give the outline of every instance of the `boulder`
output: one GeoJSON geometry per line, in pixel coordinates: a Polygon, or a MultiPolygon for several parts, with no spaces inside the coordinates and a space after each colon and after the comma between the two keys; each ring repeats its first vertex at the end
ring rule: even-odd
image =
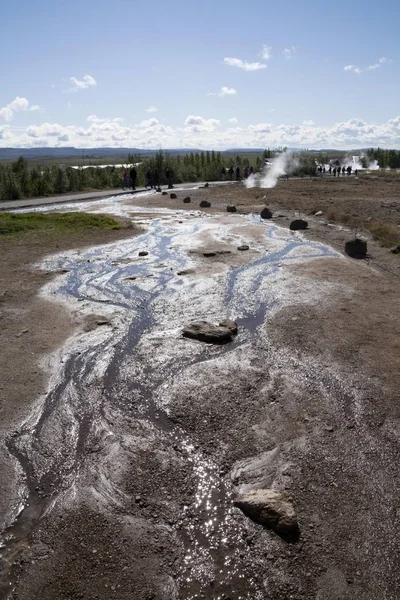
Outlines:
{"type": "Polygon", "coordinates": [[[205,208],[211,207],[211,203],[205,200],[202,200],[200,203],[200,207],[205,208]]]}
{"type": "Polygon", "coordinates": [[[231,254],[231,251],[229,250],[209,250],[203,252],[203,256],[208,257],[212,257],[218,255],[224,255],[231,254]]]}
{"type": "Polygon", "coordinates": [[[228,328],[232,333],[234,335],[236,335],[238,331],[238,327],[236,322],[230,319],[225,319],[219,323],[219,326],[228,328]]]}
{"type": "Polygon", "coordinates": [[[249,246],[244,244],[237,247],[239,248],[236,248],[240,251],[245,251],[249,250],[249,246]]]}
{"type": "Polygon", "coordinates": [[[164,191],[163,190],[162,195],[166,196],[168,194],[166,193],[168,192],[164,191]]]}
{"type": "Polygon", "coordinates": [[[208,188],[209,187],[209,183],[207,183],[209,182],[205,183],[204,188],[208,188]]]}
{"type": "Polygon", "coordinates": [[[295,219],[297,220],[293,220],[290,224],[290,230],[294,231],[297,230],[303,230],[307,229],[308,225],[308,222],[302,219],[295,219]]]}
{"type": "Polygon", "coordinates": [[[170,193],[170,199],[177,199],[177,195],[174,193],[170,193]]]}
{"type": "Polygon", "coordinates": [[[227,205],[227,212],[234,213],[238,212],[237,211],[236,206],[234,205],[227,205]]]}
{"type": "Polygon", "coordinates": [[[234,505],[242,510],[243,513],[255,522],[284,535],[293,534],[298,533],[298,523],[296,514],[292,505],[286,497],[280,492],[270,489],[258,489],[239,496],[234,500],[234,505]]]}
{"type": "Polygon", "coordinates": [[[265,207],[261,212],[260,214],[261,218],[266,219],[271,219],[273,215],[272,211],[269,208],[265,207]]]}
{"type": "Polygon", "coordinates": [[[397,246],[391,249],[391,252],[394,254],[399,254],[400,252],[400,245],[397,246]]]}
{"type": "Polygon", "coordinates": [[[214,251],[205,251],[204,253],[203,251],[203,256],[206,257],[212,257],[216,256],[217,253],[214,251]]]}
{"type": "Polygon", "coordinates": [[[186,197],[183,199],[183,203],[191,203],[191,199],[188,195],[188,197],[186,197]]]}
{"type": "Polygon", "coordinates": [[[183,336],[205,342],[207,343],[220,344],[231,342],[233,333],[228,327],[217,325],[204,321],[198,321],[184,327],[183,332],[183,336]]]}
{"type": "Polygon", "coordinates": [[[148,252],[146,251],[139,251],[138,255],[141,257],[149,255],[148,254],[148,252]]]}
{"type": "Polygon", "coordinates": [[[345,247],[345,251],[348,256],[358,259],[362,259],[366,257],[367,251],[367,242],[363,240],[357,238],[346,242],[345,247]]]}

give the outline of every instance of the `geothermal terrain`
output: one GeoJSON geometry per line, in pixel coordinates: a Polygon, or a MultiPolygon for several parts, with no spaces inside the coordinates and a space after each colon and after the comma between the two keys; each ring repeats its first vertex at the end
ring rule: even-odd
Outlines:
{"type": "Polygon", "coordinates": [[[176,199],[154,193],[119,196],[86,203],[56,204],[42,210],[79,211],[116,215],[127,227],[118,231],[51,241],[32,236],[1,239],[1,422],[1,558],[0,597],[15,600],[115,599],[120,600],[309,600],[394,600],[400,597],[400,514],[399,457],[400,432],[399,255],[391,252],[400,225],[400,187],[396,178],[282,181],[273,190],[247,189],[241,184],[175,189],[176,199]],[[245,512],[235,504],[248,493],[267,493],[281,497],[279,509],[295,515],[299,527],[286,531],[245,512]],[[200,320],[216,325],[229,318],[237,324],[237,333],[214,345],[181,335],[185,327],[200,320]],[[368,242],[368,258],[355,261],[344,254],[344,243],[353,237],[355,226],[368,242]],[[290,231],[289,223],[300,216],[308,221],[307,232],[290,231]],[[274,218],[262,221],[259,213],[268,204],[274,218]],[[227,213],[226,205],[236,205],[237,213],[227,213]],[[203,199],[211,203],[207,209],[198,206],[203,199]]]}

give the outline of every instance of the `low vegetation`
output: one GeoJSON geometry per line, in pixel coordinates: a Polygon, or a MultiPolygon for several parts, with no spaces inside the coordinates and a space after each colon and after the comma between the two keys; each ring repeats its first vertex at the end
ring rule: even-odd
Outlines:
{"type": "Polygon", "coordinates": [[[96,215],[77,212],[45,214],[43,213],[10,213],[4,212],[0,214],[0,235],[11,235],[34,231],[42,233],[47,232],[56,233],[81,232],[93,230],[117,230],[121,228],[121,224],[112,218],[101,215],[96,215]]]}
{"type": "Polygon", "coordinates": [[[372,234],[375,239],[381,246],[389,248],[400,244],[400,231],[398,226],[394,224],[382,221],[376,221],[368,224],[367,227],[372,234]]]}

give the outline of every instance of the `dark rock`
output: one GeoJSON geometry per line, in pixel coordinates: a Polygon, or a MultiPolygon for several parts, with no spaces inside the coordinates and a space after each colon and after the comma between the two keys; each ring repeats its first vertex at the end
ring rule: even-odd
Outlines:
{"type": "Polygon", "coordinates": [[[200,203],[200,207],[206,208],[211,207],[211,203],[205,200],[202,200],[200,203]]]}
{"type": "Polygon", "coordinates": [[[302,219],[295,219],[297,220],[293,220],[290,224],[290,230],[294,231],[297,230],[303,230],[307,229],[308,225],[308,222],[302,219]]]}
{"type": "Polygon", "coordinates": [[[249,250],[249,246],[247,245],[241,245],[240,247],[239,245],[237,249],[240,251],[245,251],[249,250]]]}
{"type": "Polygon", "coordinates": [[[142,256],[147,256],[148,254],[148,252],[146,251],[139,251],[139,256],[144,257],[142,256]]]}
{"type": "Polygon", "coordinates": [[[261,218],[266,219],[271,219],[273,215],[272,211],[269,208],[265,207],[261,212],[260,214],[261,218]]]}
{"type": "Polygon", "coordinates": [[[286,535],[298,533],[298,521],[293,506],[282,493],[271,489],[258,489],[239,496],[234,501],[234,505],[242,510],[245,515],[255,522],[275,531],[280,534],[286,535]]]}
{"type": "Polygon", "coordinates": [[[219,323],[219,326],[228,328],[232,333],[234,335],[236,335],[238,331],[238,327],[236,322],[230,319],[225,319],[219,323]]]}
{"type": "Polygon", "coordinates": [[[203,256],[206,257],[212,257],[216,256],[217,253],[214,251],[205,251],[207,252],[203,252],[203,256]]]}
{"type": "Polygon", "coordinates": [[[234,205],[227,205],[227,212],[234,213],[238,212],[237,211],[236,206],[234,205]]]}
{"type": "Polygon", "coordinates": [[[209,182],[205,183],[204,188],[208,188],[209,187],[209,183],[207,183],[209,182]]]}
{"type": "Polygon", "coordinates": [[[174,193],[170,193],[170,199],[177,199],[177,195],[174,193]]]}
{"type": "Polygon", "coordinates": [[[156,192],[161,192],[162,191],[160,187],[157,187],[156,192]]]}
{"type": "Polygon", "coordinates": [[[164,191],[163,190],[162,195],[166,196],[168,194],[166,193],[168,192],[164,191]]]}
{"type": "Polygon", "coordinates": [[[185,197],[183,200],[183,203],[189,203],[191,202],[191,198],[188,196],[189,197],[185,197]]]}
{"type": "Polygon", "coordinates": [[[392,249],[391,250],[392,253],[395,254],[399,254],[400,252],[400,245],[397,246],[392,249]]]}
{"type": "Polygon", "coordinates": [[[187,337],[208,343],[220,344],[230,342],[232,339],[232,331],[227,327],[219,325],[215,325],[205,321],[198,322],[195,322],[183,328],[183,336],[187,337]]]}
{"type": "Polygon", "coordinates": [[[358,259],[362,259],[366,257],[367,251],[367,243],[363,240],[357,238],[349,241],[345,245],[345,251],[348,256],[358,259]]]}

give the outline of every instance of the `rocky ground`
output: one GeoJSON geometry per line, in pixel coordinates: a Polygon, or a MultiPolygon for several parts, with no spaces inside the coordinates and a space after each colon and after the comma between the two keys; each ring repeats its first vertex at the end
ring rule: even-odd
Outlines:
{"type": "MultiPolygon", "coordinates": [[[[400,503],[398,473],[400,432],[399,257],[369,240],[368,261],[348,259],[315,243],[322,241],[341,252],[351,232],[331,217],[346,211],[398,225],[399,190],[393,183],[354,181],[283,181],[273,190],[246,190],[238,186],[177,192],[177,200],[158,195],[122,199],[123,208],[149,229],[149,236],[100,251],[87,251],[48,261],[43,272],[29,267],[45,254],[77,245],[73,239],[57,247],[4,245],[2,339],[7,380],[3,379],[2,432],[26,470],[17,486],[6,452],[1,462],[6,484],[1,498],[4,523],[11,520],[10,490],[23,497],[26,478],[31,487],[30,502],[38,510],[26,511],[5,537],[3,597],[24,600],[40,595],[42,599],[109,598],[137,600],[240,599],[394,600],[400,596],[399,558],[400,503]],[[283,493],[298,518],[299,534],[291,537],[250,520],[233,503],[238,496],[260,488],[283,493]],[[226,318],[236,319],[238,332],[229,343],[217,346],[181,337],[182,326],[201,319],[217,323],[226,318]],[[267,203],[284,230],[225,213],[227,204],[235,204],[240,213],[260,211],[267,203]],[[47,293],[68,301],[61,305],[35,296],[40,287],[62,268],[67,272],[47,286],[47,293]],[[37,361],[62,343],[65,349],[44,364],[53,368],[49,388],[37,361]],[[300,214],[310,222],[305,237],[288,232],[289,221],[300,214]],[[198,217],[199,202],[210,200],[209,217],[198,217]],[[187,211],[179,214],[155,214],[164,207],[187,211]],[[138,216],[134,205],[147,210],[138,216]],[[150,254],[138,258],[140,249],[150,254]],[[245,243],[250,250],[236,250],[245,243]]],[[[92,210],[106,210],[108,206],[93,204],[92,210]]]]}

